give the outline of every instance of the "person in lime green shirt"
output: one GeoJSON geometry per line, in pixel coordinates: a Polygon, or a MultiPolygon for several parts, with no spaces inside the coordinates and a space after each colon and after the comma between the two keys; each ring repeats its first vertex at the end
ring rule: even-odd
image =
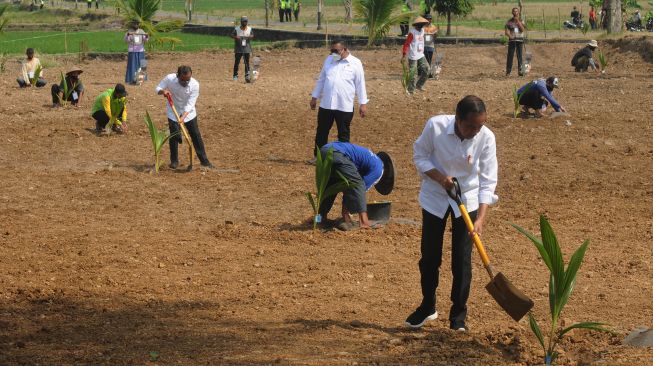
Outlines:
{"type": "Polygon", "coordinates": [[[127,92],[123,84],[118,84],[113,88],[107,89],[96,98],[92,108],[91,116],[96,120],[96,132],[100,133],[110,128],[115,132],[122,133],[126,130],[127,112],[126,100],[127,92]]]}

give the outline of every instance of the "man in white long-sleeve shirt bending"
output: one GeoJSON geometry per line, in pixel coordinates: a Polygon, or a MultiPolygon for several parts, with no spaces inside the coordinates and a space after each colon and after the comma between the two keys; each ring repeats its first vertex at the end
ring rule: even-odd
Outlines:
{"type": "Polygon", "coordinates": [[[335,120],[338,130],[338,142],[350,142],[350,126],[354,113],[354,96],[358,97],[360,118],[365,118],[368,100],[365,85],[363,65],[359,59],[350,54],[344,41],[334,41],[330,47],[330,55],[326,58],[312,94],[310,106],[313,111],[316,107],[318,98],[320,103],[317,120],[318,125],[315,140],[315,144],[319,149],[328,142],[329,132],[335,120]]]}
{"type": "Polygon", "coordinates": [[[496,187],[498,167],[494,134],[484,125],[486,121],[486,110],[483,101],[475,96],[467,96],[458,103],[455,115],[442,115],[429,118],[421,135],[414,144],[414,162],[422,178],[419,200],[422,210],[423,221],[421,243],[421,257],[419,264],[423,299],[420,305],[406,320],[406,325],[415,328],[421,327],[426,321],[436,319],[438,315],[436,308],[436,292],[442,256],[443,238],[447,219],[452,213],[452,268],[453,280],[451,294],[452,305],[449,316],[450,328],[455,330],[466,331],[467,300],[470,292],[471,276],[471,259],[472,241],[456,203],[448,197],[447,190],[453,189],[453,177],[457,178],[462,192],[462,199],[474,223],[475,233],[481,234],[489,205],[494,203],[498,199],[494,193],[496,187]]]}
{"type": "MultiPolygon", "coordinates": [[[[179,66],[177,73],[169,74],[162,80],[156,88],[156,93],[165,97],[171,96],[173,102],[176,110],[180,113],[180,123],[184,123],[184,125],[188,131],[197,155],[202,167],[209,169],[214,168],[207,157],[204,145],[199,128],[195,104],[199,96],[199,84],[197,80],[192,77],[192,70],[190,66],[179,66]]],[[[171,168],[175,170],[178,166],[178,144],[182,142],[180,127],[170,106],[167,106],[167,114],[170,133],[176,135],[169,140],[170,150],[171,168]]]]}

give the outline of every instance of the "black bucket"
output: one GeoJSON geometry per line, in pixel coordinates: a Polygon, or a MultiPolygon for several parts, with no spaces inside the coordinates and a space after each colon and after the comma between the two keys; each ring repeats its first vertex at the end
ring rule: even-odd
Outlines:
{"type": "Polygon", "coordinates": [[[390,220],[391,210],[391,201],[376,201],[367,204],[367,211],[369,220],[370,220],[382,223],[386,223],[390,220]]]}

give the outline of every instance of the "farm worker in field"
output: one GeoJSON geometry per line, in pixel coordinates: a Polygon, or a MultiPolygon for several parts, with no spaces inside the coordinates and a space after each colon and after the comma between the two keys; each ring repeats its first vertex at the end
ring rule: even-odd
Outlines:
{"type": "Polygon", "coordinates": [[[95,128],[97,133],[102,133],[111,121],[111,127],[114,132],[122,133],[126,130],[127,112],[126,100],[127,92],[123,84],[117,84],[114,88],[107,89],[96,98],[91,111],[91,116],[96,120],[95,128]]]}
{"type": "MultiPolygon", "coordinates": [[[[327,187],[341,180],[337,171],[348,180],[354,187],[343,192],[342,213],[342,223],[337,227],[342,230],[351,230],[357,226],[351,219],[350,214],[359,214],[359,220],[358,227],[367,228],[372,226],[367,216],[366,193],[373,185],[382,195],[387,195],[392,191],[394,184],[394,171],[392,161],[389,155],[383,151],[375,154],[370,150],[354,144],[343,142],[334,142],[324,145],[321,149],[321,155],[325,157],[329,149],[333,149],[333,162],[330,180],[327,187]]],[[[337,195],[333,195],[324,199],[320,207],[320,214],[325,222],[337,195]]]]}
{"type": "Polygon", "coordinates": [[[413,24],[414,28],[409,33],[404,43],[402,51],[402,63],[406,62],[407,57],[409,68],[413,74],[411,80],[409,80],[407,90],[410,95],[416,90],[425,91],[424,86],[428,78],[429,70],[429,65],[425,56],[425,32],[424,27],[430,22],[421,16],[416,18],[413,24]]]}
{"type": "Polygon", "coordinates": [[[94,0],[87,0],[87,9],[91,9],[92,7],[92,1],[94,0]]]}
{"type": "Polygon", "coordinates": [[[294,0],[293,5],[293,12],[295,21],[298,21],[299,14],[301,9],[301,2],[297,0],[294,0]]]}
{"type": "Polygon", "coordinates": [[[590,8],[589,15],[589,19],[590,25],[592,30],[595,30],[597,27],[597,15],[594,6],[591,6],[590,8]]]}
{"type": "Polygon", "coordinates": [[[572,58],[571,65],[574,66],[576,72],[586,72],[591,65],[594,71],[598,72],[600,71],[600,67],[593,58],[593,52],[598,48],[598,44],[596,40],[592,40],[586,44],[586,46],[577,51],[572,58]]]}
{"type": "Polygon", "coordinates": [[[330,54],[325,60],[312,93],[312,97],[309,103],[311,110],[315,110],[319,98],[320,104],[317,117],[317,128],[315,140],[315,146],[320,148],[328,142],[329,132],[335,120],[338,132],[338,142],[350,142],[350,125],[354,115],[354,96],[358,98],[360,118],[365,118],[368,100],[366,90],[363,66],[359,59],[350,54],[344,41],[335,39],[330,46],[330,54]]]}
{"type": "Polygon", "coordinates": [[[279,14],[280,22],[284,22],[285,9],[286,5],[286,0],[278,0],[279,2],[279,14]]]}
{"type": "Polygon", "coordinates": [[[80,74],[84,72],[78,67],[74,67],[66,73],[64,79],[58,84],[53,84],[51,88],[51,92],[53,107],[61,106],[61,101],[65,100],[78,108],[84,93],[84,86],[79,78],[80,74]],[[66,89],[68,92],[66,95],[66,89]]]}
{"type": "MultiPolygon", "coordinates": [[[[425,14],[424,18],[429,22],[424,28],[424,52],[427,62],[432,66],[433,59],[433,55],[435,52],[435,43],[434,41],[439,29],[436,25],[432,24],[432,14],[425,14]]],[[[434,76],[429,73],[429,77],[434,77],[434,76]]]]}
{"type": "MultiPolygon", "coordinates": [[[[199,128],[196,107],[196,102],[199,96],[199,84],[197,80],[192,77],[192,70],[190,66],[179,66],[176,74],[172,73],[163,78],[156,88],[157,94],[172,98],[175,108],[180,114],[180,118],[179,123],[184,123],[193,143],[197,156],[201,163],[201,166],[208,169],[213,169],[214,167],[207,158],[204,145],[199,128]]],[[[182,137],[179,125],[172,108],[168,105],[167,112],[170,134],[177,134],[169,140],[170,150],[170,169],[176,169],[178,166],[178,144],[182,143],[182,137]]]]}
{"type": "Polygon", "coordinates": [[[543,113],[546,109],[549,102],[556,112],[566,112],[565,108],[559,104],[557,100],[552,95],[555,88],[559,88],[559,79],[553,76],[546,79],[539,79],[528,83],[521,87],[517,92],[521,97],[519,102],[523,109],[523,113],[529,113],[529,109],[533,109],[538,117],[542,117],[543,113]]]}
{"type": "Polygon", "coordinates": [[[16,80],[21,88],[26,87],[31,87],[33,82],[35,82],[35,86],[39,88],[45,86],[47,82],[43,78],[44,72],[43,74],[42,66],[39,59],[34,56],[34,48],[27,48],[26,53],[26,57],[21,63],[21,76],[16,80]]]}
{"type": "Polygon", "coordinates": [[[472,241],[463,218],[456,203],[448,197],[447,191],[454,187],[453,178],[457,178],[462,192],[462,199],[474,224],[474,231],[481,236],[489,206],[497,201],[498,197],[494,194],[497,183],[498,167],[494,134],[485,125],[487,116],[485,104],[479,97],[468,95],[458,102],[455,115],[440,115],[432,117],[428,120],[422,133],[414,143],[413,160],[422,179],[419,200],[422,212],[421,258],[419,262],[422,296],[421,304],[406,320],[406,326],[419,329],[426,321],[438,318],[436,303],[436,292],[439,282],[439,270],[442,258],[443,242],[447,219],[451,217],[452,246],[451,261],[453,280],[451,292],[452,304],[449,315],[449,328],[459,331],[466,331],[467,301],[469,297],[472,273],[471,266],[472,241]]]}
{"type": "Polygon", "coordinates": [[[523,77],[524,73],[522,56],[525,26],[521,20],[519,8],[514,7],[512,10],[513,17],[507,21],[504,28],[504,32],[508,39],[508,48],[506,68],[506,77],[511,74],[513,63],[513,55],[516,53],[518,65],[518,75],[523,77]]]}
{"type": "Polygon", "coordinates": [[[581,15],[576,6],[573,6],[573,10],[571,11],[570,16],[572,20],[573,24],[577,25],[577,27],[580,23],[581,19],[581,15]]]}
{"type": "Polygon", "coordinates": [[[143,30],[139,28],[138,23],[134,22],[130,26],[124,37],[124,41],[128,43],[128,59],[125,82],[131,84],[137,84],[136,74],[141,66],[141,65],[145,59],[144,45],[149,39],[148,34],[143,30]]]}
{"type": "Polygon", "coordinates": [[[231,36],[235,41],[234,45],[235,59],[233,70],[233,80],[238,81],[238,71],[241,58],[243,59],[245,70],[245,79],[248,84],[251,80],[249,60],[252,52],[251,41],[254,37],[254,33],[252,27],[248,26],[248,19],[246,16],[242,16],[240,22],[241,23],[239,27],[235,27],[231,35],[231,36]]]}
{"type": "Polygon", "coordinates": [[[407,36],[409,31],[409,15],[412,9],[410,5],[407,0],[403,3],[401,10],[402,15],[404,15],[403,19],[400,23],[400,28],[401,32],[400,36],[403,37],[407,36]]]}

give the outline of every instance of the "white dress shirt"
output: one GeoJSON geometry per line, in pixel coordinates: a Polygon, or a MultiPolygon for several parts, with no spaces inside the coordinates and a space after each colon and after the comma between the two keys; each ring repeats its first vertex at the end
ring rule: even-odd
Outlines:
{"type": "MultiPolygon", "coordinates": [[[[181,117],[186,111],[188,114],[184,121],[185,122],[193,120],[197,115],[195,105],[199,95],[199,84],[197,80],[191,77],[188,86],[184,87],[180,85],[176,74],[173,73],[166,76],[159,84],[156,88],[157,93],[162,90],[169,90],[172,95],[172,98],[175,108],[181,117]]],[[[168,104],[167,107],[167,115],[169,119],[176,121],[176,118],[172,110],[168,104]]]]}
{"type": "Polygon", "coordinates": [[[458,179],[462,194],[462,198],[468,211],[472,212],[478,209],[480,203],[493,204],[499,199],[494,193],[497,182],[498,169],[495,136],[485,125],[474,138],[461,140],[455,133],[454,127],[455,121],[455,115],[441,115],[429,118],[422,133],[415,142],[413,159],[418,171],[422,177],[422,183],[419,195],[419,202],[422,208],[439,218],[443,218],[450,205],[456,218],[460,217],[460,212],[455,202],[447,194],[443,187],[424,173],[434,168],[444,174],[458,179]]]}
{"type": "Polygon", "coordinates": [[[360,105],[365,105],[369,101],[367,97],[365,83],[363,67],[361,61],[357,58],[349,54],[345,59],[336,60],[330,55],[326,58],[311,96],[320,99],[320,107],[324,109],[337,110],[345,112],[354,112],[354,96],[358,96],[358,101],[360,105]]]}

